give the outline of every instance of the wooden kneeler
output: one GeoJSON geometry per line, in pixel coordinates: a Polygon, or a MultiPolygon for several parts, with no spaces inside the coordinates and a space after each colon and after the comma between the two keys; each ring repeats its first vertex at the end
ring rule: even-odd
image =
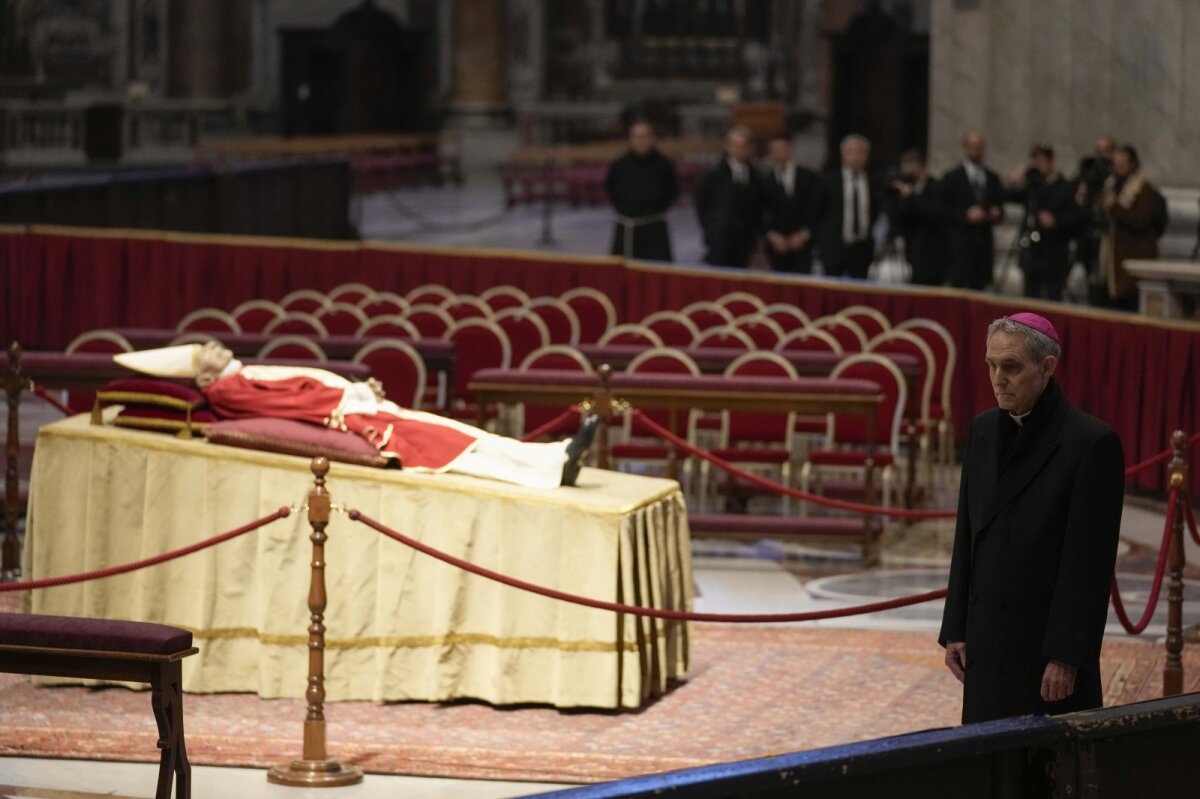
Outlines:
{"type": "Polygon", "coordinates": [[[190,799],[191,773],[184,740],[181,674],[181,659],[199,652],[192,644],[192,634],[184,630],[152,623],[24,614],[0,613],[0,672],[48,676],[148,683],[151,687],[151,705],[159,732],[158,747],[161,751],[156,799],[171,799],[173,774],[176,799],[190,799]]]}

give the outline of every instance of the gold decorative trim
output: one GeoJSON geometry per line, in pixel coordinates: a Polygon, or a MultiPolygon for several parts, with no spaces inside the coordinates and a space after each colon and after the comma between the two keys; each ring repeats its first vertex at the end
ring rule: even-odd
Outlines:
{"type": "Polygon", "coordinates": [[[208,427],[209,423],[137,417],[124,417],[118,416],[112,423],[116,426],[128,429],[161,430],[175,432],[185,430],[193,430],[201,431],[208,427]]]}
{"type": "MultiPolygon", "coordinates": [[[[437,635],[376,636],[343,639],[327,638],[325,644],[327,650],[357,650],[375,648],[412,649],[461,645],[480,646],[491,646],[502,649],[551,649],[567,652],[592,652],[605,653],[618,652],[637,653],[639,649],[636,641],[617,642],[565,640],[536,636],[503,637],[482,633],[449,633],[437,635]]],[[[253,628],[224,628],[202,630],[172,623],[171,625],[190,631],[196,640],[229,640],[256,639],[264,645],[306,647],[309,640],[307,635],[263,633],[253,628]]],[[[659,636],[665,636],[665,630],[660,630],[659,636]]]]}
{"type": "Polygon", "coordinates": [[[196,404],[183,399],[155,393],[126,391],[101,391],[96,394],[98,400],[106,404],[145,404],[170,408],[185,411],[189,411],[195,408],[196,404]]]}

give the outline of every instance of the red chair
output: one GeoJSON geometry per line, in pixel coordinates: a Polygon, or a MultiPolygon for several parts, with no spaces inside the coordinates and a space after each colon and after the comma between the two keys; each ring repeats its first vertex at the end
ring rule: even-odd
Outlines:
{"type": "Polygon", "coordinates": [[[735,318],[747,315],[760,313],[765,310],[766,304],[762,299],[753,294],[743,291],[734,291],[721,296],[715,300],[716,304],[724,308],[735,318]]]}
{"type": "Polygon", "coordinates": [[[861,327],[853,320],[832,315],[817,318],[812,321],[809,328],[826,331],[838,341],[843,351],[849,353],[862,352],[866,347],[868,339],[861,327]]]}
{"type": "Polygon", "coordinates": [[[618,315],[611,299],[596,289],[588,287],[577,287],[562,294],[560,298],[576,313],[580,323],[580,341],[584,343],[598,342],[605,333],[618,325],[618,315]]]}
{"type": "Polygon", "coordinates": [[[614,326],[604,333],[599,339],[597,343],[601,345],[643,345],[649,347],[663,347],[664,343],[659,335],[643,325],[636,323],[625,323],[614,326]]]}
{"type": "Polygon", "coordinates": [[[774,321],[758,313],[754,313],[739,317],[735,320],[732,326],[736,329],[746,334],[753,340],[755,347],[766,350],[772,350],[786,335],[785,331],[774,321]]]}
{"type": "Polygon", "coordinates": [[[423,284],[409,291],[405,296],[406,301],[412,306],[426,304],[439,305],[454,296],[455,292],[439,284],[423,284]]]}
{"type": "Polygon", "coordinates": [[[552,343],[576,345],[580,342],[580,323],[578,317],[569,305],[556,297],[540,297],[530,301],[528,309],[540,316],[545,323],[550,333],[552,343]]]}
{"type": "MultiPolygon", "coordinates": [[[[134,350],[129,341],[119,334],[108,330],[93,330],[81,334],[73,339],[65,349],[66,354],[87,353],[114,354],[124,352],[130,352],[134,350]]],[[[67,392],[66,403],[74,412],[79,413],[91,410],[95,403],[95,392],[67,392]]]]}
{"type": "Polygon", "coordinates": [[[438,306],[426,304],[418,304],[410,307],[404,318],[410,325],[419,331],[420,337],[425,338],[443,338],[455,326],[455,320],[444,310],[438,306]]]}
{"type": "Polygon", "coordinates": [[[776,352],[795,351],[804,351],[831,352],[839,355],[844,352],[841,345],[836,338],[825,330],[810,328],[802,328],[790,332],[774,346],[776,352]]]}
{"type": "Polygon", "coordinates": [[[330,303],[344,302],[361,307],[362,303],[372,301],[376,296],[376,290],[362,283],[351,282],[342,284],[329,291],[326,296],[330,303]]]}
{"type": "Polygon", "coordinates": [[[317,312],[315,316],[331,335],[353,335],[368,322],[368,317],[356,306],[348,303],[334,302],[328,307],[317,312]]]}
{"type": "Polygon", "coordinates": [[[314,314],[330,305],[328,298],[320,292],[310,289],[298,289],[287,294],[280,300],[279,304],[285,312],[299,312],[314,314]]]}
{"type": "Polygon", "coordinates": [[[328,331],[320,320],[311,314],[303,312],[288,312],[281,317],[270,322],[262,331],[265,335],[281,335],[285,334],[305,336],[316,336],[322,338],[328,337],[328,331]]]}
{"type": "Polygon", "coordinates": [[[381,337],[418,339],[422,338],[420,331],[404,317],[399,315],[373,317],[363,324],[355,333],[356,337],[363,338],[381,337]]]}
{"type": "Polygon", "coordinates": [[[379,292],[372,297],[366,298],[358,303],[358,308],[370,319],[381,316],[401,315],[407,312],[410,306],[405,298],[390,292],[379,292]]]}
{"type": "Polygon", "coordinates": [[[863,305],[853,305],[844,308],[835,315],[840,318],[851,320],[861,328],[869,341],[882,333],[892,329],[892,325],[889,319],[881,312],[876,309],[863,305]]]}
{"type": "Polygon", "coordinates": [[[650,314],[641,321],[642,325],[656,333],[666,346],[684,348],[692,346],[694,341],[699,337],[700,330],[694,322],[681,312],[666,310],[662,310],[650,314]]]}
{"type": "Polygon", "coordinates": [[[508,368],[511,363],[511,345],[504,331],[493,320],[474,318],[458,321],[444,337],[457,346],[457,357],[454,374],[454,385],[449,389],[454,417],[474,422],[477,418],[476,408],[468,386],[477,371],[488,368],[508,368]]]}
{"type": "Polygon", "coordinates": [[[748,351],[756,349],[756,344],[747,333],[731,326],[719,326],[702,331],[693,342],[693,348],[708,348],[735,349],[748,351]]]}
{"type": "Polygon", "coordinates": [[[327,358],[325,353],[321,347],[311,340],[300,335],[284,335],[272,339],[259,350],[256,357],[262,359],[312,360],[319,362],[325,362],[327,358]]]}
{"type": "Polygon", "coordinates": [[[934,358],[934,387],[929,409],[929,416],[937,425],[938,462],[946,466],[951,465],[954,456],[951,396],[957,357],[957,347],[948,330],[939,323],[931,319],[915,318],[897,324],[895,329],[910,332],[920,337],[930,349],[934,358]]]}
{"type": "MultiPolygon", "coordinates": [[[[880,386],[883,401],[878,404],[874,416],[874,464],[881,469],[882,504],[889,508],[892,503],[892,484],[899,453],[899,443],[903,414],[907,401],[907,387],[903,374],[889,358],[873,353],[859,353],[847,357],[834,368],[830,378],[871,380],[880,386]]],[[[807,491],[811,487],[820,493],[822,484],[822,473],[848,473],[857,477],[857,481],[847,487],[857,491],[857,498],[869,503],[877,501],[873,490],[869,496],[862,489],[867,457],[867,425],[861,414],[840,413],[829,415],[828,430],[824,447],[809,453],[808,458],[801,470],[801,488],[807,491]]]]}
{"type": "Polygon", "coordinates": [[[921,337],[909,331],[892,329],[878,335],[869,342],[867,351],[889,356],[893,354],[907,355],[916,359],[919,371],[909,393],[909,406],[906,410],[906,418],[915,425],[916,442],[925,485],[932,486],[933,479],[931,438],[936,430],[936,424],[931,415],[931,402],[934,389],[937,367],[935,356],[930,348],[921,337]]]}
{"type": "MultiPolygon", "coordinates": [[[[721,424],[719,442],[714,454],[725,460],[748,467],[767,467],[779,470],[780,482],[789,486],[793,485],[794,464],[796,460],[795,413],[768,413],[726,410],[721,412],[721,424]]],[[[731,378],[759,378],[764,377],[797,379],[798,375],[791,364],[775,352],[747,352],[736,359],[725,369],[724,376],[731,378]]],[[[701,465],[701,507],[707,498],[710,464],[705,460],[701,465]]],[[[790,500],[786,495],[783,499],[784,514],[790,511],[790,500]]],[[[729,484],[731,488],[737,484],[731,477],[729,484]]]]}
{"type": "Polygon", "coordinates": [[[542,318],[535,313],[521,308],[510,308],[496,314],[494,321],[507,335],[512,348],[511,362],[519,364],[532,352],[551,344],[550,332],[542,318]]]}
{"type": "Polygon", "coordinates": [[[710,301],[698,301],[685,306],[680,312],[690,320],[699,330],[731,324],[735,318],[733,314],[720,305],[710,301]]]}
{"type": "Polygon", "coordinates": [[[214,308],[202,308],[193,311],[186,315],[176,326],[176,332],[180,333],[193,331],[200,332],[241,333],[242,329],[234,317],[230,314],[222,310],[214,308]]]}
{"type": "Polygon", "coordinates": [[[232,311],[231,315],[244,333],[261,333],[269,323],[284,316],[285,312],[278,304],[268,300],[250,300],[240,304],[232,311]]]}
{"type": "Polygon", "coordinates": [[[459,294],[444,300],[439,306],[456,321],[469,318],[477,318],[490,319],[494,318],[495,313],[488,303],[476,296],[467,294],[459,294]]]}
{"type": "Polygon", "coordinates": [[[479,294],[479,298],[485,302],[496,313],[509,308],[526,306],[530,301],[529,295],[523,290],[511,285],[498,285],[487,289],[479,294]]]}
{"type": "MultiPolygon", "coordinates": [[[[530,353],[518,363],[521,370],[545,370],[591,372],[593,368],[582,354],[569,345],[547,345],[530,353]]],[[[541,427],[562,414],[565,409],[561,406],[549,406],[526,403],[520,406],[520,420],[515,429],[526,434],[541,427]]],[[[554,441],[572,433],[578,428],[579,420],[578,415],[572,415],[543,434],[554,441]]]]}
{"type": "Polygon", "coordinates": [[[425,395],[427,376],[424,360],[416,350],[406,342],[394,339],[381,339],[372,342],[363,347],[353,356],[352,361],[365,364],[370,367],[372,375],[383,385],[385,396],[401,406],[420,409],[425,395]]]}
{"type": "MultiPolygon", "coordinates": [[[[662,464],[670,458],[672,448],[639,423],[631,413],[623,418],[622,440],[611,447],[613,462],[617,464],[637,462],[662,464]]],[[[686,374],[700,376],[700,369],[690,356],[676,349],[665,347],[648,350],[635,357],[626,368],[625,373],[686,374]]],[[[643,409],[644,415],[694,445],[696,441],[696,422],[699,415],[696,410],[688,410],[672,418],[668,409],[643,409]]],[[[691,484],[692,458],[684,453],[677,453],[682,459],[681,484],[687,487],[691,484]]]]}
{"type": "Polygon", "coordinates": [[[806,327],[810,324],[810,318],[805,312],[793,305],[786,303],[773,303],[766,306],[762,312],[763,316],[775,322],[787,333],[806,327]]]}

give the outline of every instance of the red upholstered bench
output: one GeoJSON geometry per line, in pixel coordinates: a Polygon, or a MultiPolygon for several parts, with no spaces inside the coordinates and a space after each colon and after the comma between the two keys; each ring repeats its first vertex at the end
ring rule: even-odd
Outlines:
{"type": "Polygon", "coordinates": [[[177,799],[190,799],[190,769],[184,739],[181,676],[181,660],[199,651],[192,644],[192,634],[185,630],[152,623],[40,615],[0,613],[0,672],[37,675],[150,683],[151,704],[159,732],[160,766],[156,799],[170,799],[172,778],[174,773],[177,799]]]}

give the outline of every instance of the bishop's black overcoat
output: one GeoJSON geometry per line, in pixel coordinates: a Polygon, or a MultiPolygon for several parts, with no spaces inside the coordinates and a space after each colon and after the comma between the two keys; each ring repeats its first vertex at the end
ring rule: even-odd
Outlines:
{"type": "Polygon", "coordinates": [[[1123,455],[1119,439],[1109,426],[1070,405],[1053,378],[1021,428],[1000,408],[983,412],[973,421],[964,462],[948,591],[939,642],[966,641],[966,665],[962,722],[966,723],[1027,714],[1054,714],[1101,706],[1102,702],[1099,662],[1123,504],[1123,455]],[[1046,703],[1040,699],[1041,679],[1049,659],[1078,667],[1075,692],[1062,702],[1046,703]]]}

